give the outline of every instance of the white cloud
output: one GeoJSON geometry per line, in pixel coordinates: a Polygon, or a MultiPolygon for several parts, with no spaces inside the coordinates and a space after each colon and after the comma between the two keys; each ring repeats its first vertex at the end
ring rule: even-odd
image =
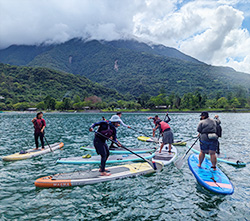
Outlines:
{"type": "Polygon", "coordinates": [[[12,44],[39,44],[44,42],[51,43],[58,43],[63,42],[75,37],[98,39],[113,40],[125,37],[132,36],[177,48],[183,52],[209,64],[229,66],[235,68],[236,70],[250,73],[249,61],[250,53],[250,38],[248,29],[242,29],[242,23],[245,17],[250,15],[247,9],[249,4],[247,0],[195,0],[191,1],[175,0],[123,0],[121,1],[111,0],[23,0],[0,0],[0,48],[6,47],[12,44]]]}

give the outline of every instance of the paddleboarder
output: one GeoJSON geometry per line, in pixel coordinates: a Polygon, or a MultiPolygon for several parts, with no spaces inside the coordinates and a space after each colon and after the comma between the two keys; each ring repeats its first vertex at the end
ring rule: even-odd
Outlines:
{"type": "Polygon", "coordinates": [[[114,116],[118,116],[119,117],[119,121],[122,126],[129,128],[132,128],[130,126],[126,124],[121,120],[122,112],[117,112],[116,115],[111,116],[113,117],[114,116]]]}
{"type": "Polygon", "coordinates": [[[118,127],[120,122],[120,117],[116,115],[113,115],[109,121],[104,121],[104,120],[93,124],[89,129],[89,131],[93,131],[95,126],[99,126],[99,127],[96,133],[95,132],[94,144],[97,154],[101,155],[101,164],[99,172],[100,172],[102,176],[108,176],[112,174],[106,172],[105,168],[106,162],[109,156],[109,149],[107,144],[106,141],[109,137],[113,140],[118,142],[118,146],[122,146],[121,145],[117,139],[116,134],[116,127],[118,127]]]}
{"type": "Polygon", "coordinates": [[[44,119],[43,118],[43,112],[39,112],[36,117],[32,119],[32,123],[34,124],[34,135],[36,148],[34,149],[38,149],[38,138],[40,137],[41,144],[42,146],[42,150],[44,150],[44,130],[46,126],[46,123],[44,119]]]}
{"type": "Polygon", "coordinates": [[[200,121],[198,125],[197,130],[199,132],[200,140],[200,147],[201,151],[199,155],[199,162],[198,166],[201,167],[201,165],[205,157],[205,154],[210,154],[210,159],[212,164],[212,168],[216,171],[216,167],[217,159],[215,154],[217,149],[218,143],[218,136],[216,133],[217,129],[216,131],[217,124],[215,120],[210,118],[208,112],[205,111],[201,113],[200,118],[201,116],[200,121]]]}
{"type": "MultiPolygon", "coordinates": [[[[220,124],[221,124],[221,120],[220,120],[218,115],[215,115],[214,119],[216,122],[216,133],[218,136],[219,137],[223,136],[222,135],[222,128],[220,124]]],[[[219,154],[220,154],[220,143],[218,139],[218,143],[216,153],[219,154]]]]}
{"type": "MultiPolygon", "coordinates": [[[[155,115],[155,117],[148,117],[148,120],[153,119],[153,123],[155,124],[156,127],[156,122],[160,120],[161,119],[157,116],[159,115],[155,115]]],[[[153,138],[155,136],[155,132],[153,130],[153,138]]],[[[152,126],[152,125],[151,124],[151,126],[152,126]]]]}
{"type": "Polygon", "coordinates": [[[168,123],[171,120],[167,112],[166,116],[168,119],[164,121],[160,120],[161,119],[156,120],[155,124],[156,126],[153,130],[153,138],[155,135],[155,131],[159,128],[160,135],[161,133],[163,137],[159,152],[160,154],[164,145],[169,144],[168,151],[170,154],[171,152],[171,146],[174,141],[173,133],[168,123]]]}

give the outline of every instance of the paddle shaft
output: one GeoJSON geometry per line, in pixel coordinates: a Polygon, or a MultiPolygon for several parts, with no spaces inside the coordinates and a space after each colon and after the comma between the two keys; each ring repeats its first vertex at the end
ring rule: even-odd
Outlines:
{"type": "MultiPolygon", "coordinates": [[[[52,148],[50,146],[46,138],[45,135],[44,135],[44,138],[47,144],[47,143],[52,153],[53,152],[52,148]]],[[[41,132],[41,129],[38,123],[37,123],[37,120],[35,120],[36,126],[37,125],[41,132]]],[[[44,133],[43,133],[44,134],[44,133]]]]}
{"type": "Polygon", "coordinates": [[[192,148],[199,139],[200,138],[199,135],[193,144],[192,144],[190,148],[189,148],[181,159],[182,160],[183,160],[192,148]]]}
{"type": "MultiPolygon", "coordinates": [[[[152,166],[150,161],[141,156],[134,152],[124,146],[120,144],[122,148],[123,148],[128,151],[140,158],[144,160],[146,162],[148,162],[153,169],[156,170],[154,167],[155,166],[152,166]]],[[[101,132],[93,131],[97,134],[100,135],[105,138],[111,141],[112,142],[116,143],[118,146],[119,144],[117,141],[113,140],[110,138],[100,133],[101,132]]]]}

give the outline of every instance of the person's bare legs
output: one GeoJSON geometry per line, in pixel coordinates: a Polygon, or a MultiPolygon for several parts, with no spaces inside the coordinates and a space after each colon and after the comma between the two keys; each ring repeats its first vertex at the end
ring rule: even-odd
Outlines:
{"type": "Polygon", "coordinates": [[[161,153],[161,151],[164,145],[164,143],[161,143],[161,144],[160,148],[159,153],[161,153]]]}
{"type": "Polygon", "coordinates": [[[199,158],[199,162],[198,167],[201,167],[201,165],[205,157],[205,153],[201,152],[200,151],[199,158]]]}
{"type": "Polygon", "coordinates": [[[215,153],[215,151],[211,151],[209,152],[210,156],[210,158],[212,165],[212,167],[215,171],[216,169],[217,159],[215,153]]]}
{"type": "Polygon", "coordinates": [[[169,152],[171,152],[171,144],[169,144],[169,152]]]}

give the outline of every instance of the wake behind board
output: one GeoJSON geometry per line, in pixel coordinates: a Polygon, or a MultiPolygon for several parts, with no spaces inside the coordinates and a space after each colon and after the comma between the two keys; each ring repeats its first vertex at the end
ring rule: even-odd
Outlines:
{"type": "MultiPolygon", "coordinates": [[[[77,157],[61,158],[57,160],[57,163],[70,164],[99,164],[101,161],[101,156],[99,155],[97,156],[92,156],[89,158],[77,157]]],[[[123,155],[110,155],[107,160],[106,163],[120,163],[132,161],[142,161],[142,159],[132,154],[125,154],[123,155]]],[[[153,154],[147,153],[139,155],[146,159],[150,159],[154,156],[154,152],[153,154]]]]}
{"type": "Polygon", "coordinates": [[[100,183],[101,182],[105,182],[128,177],[133,177],[139,175],[143,175],[153,173],[162,170],[164,164],[157,162],[155,163],[156,169],[155,171],[146,161],[142,163],[138,163],[122,165],[105,168],[112,174],[109,176],[101,176],[99,170],[100,169],[94,169],[90,171],[80,171],[69,173],[65,173],[48,176],[40,178],[35,181],[35,186],[48,188],[51,187],[59,187],[80,186],[90,184],[100,183]]]}
{"type": "MultiPolygon", "coordinates": [[[[233,157],[227,156],[226,154],[220,153],[221,154],[216,154],[217,158],[217,161],[223,162],[229,164],[236,166],[246,166],[246,163],[243,162],[233,157]]],[[[192,149],[193,152],[198,154],[200,153],[200,149],[199,145],[195,145],[192,149]]],[[[210,155],[209,154],[205,154],[206,158],[210,159],[210,155]]]]}
{"type": "Polygon", "coordinates": [[[157,162],[161,162],[165,165],[172,163],[177,156],[177,149],[173,146],[172,145],[171,152],[170,154],[168,151],[168,145],[164,145],[163,149],[162,150],[160,154],[158,149],[155,153],[155,156],[153,157],[153,161],[157,162]],[[167,147],[167,151],[166,149],[167,147]]]}
{"type": "MultiPolygon", "coordinates": [[[[138,138],[137,136],[138,140],[146,142],[153,142],[158,143],[162,141],[162,139],[158,140],[158,138],[154,137],[139,136],[138,138]]],[[[187,143],[183,141],[176,141],[172,144],[175,146],[186,146],[187,143]]]]}
{"type": "Polygon", "coordinates": [[[189,167],[191,171],[194,175],[198,182],[200,184],[207,189],[215,193],[227,195],[229,194],[229,195],[233,194],[234,190],[234,188],[232,184],[228,178],[218,167],[215,171],[211,168],[212,164],[211,164],[210,160],[209,160],[205,158],[200,168],[196,165],[199,163],[198,155],[197,154],[193,154],[189,156],[188,161],[189,167]]]}
{"type": "MultiPolygon", "coordinates": [[[[27,159],[35,157],[41,155],[51,152],[49,146],[45,146],[45,148],[44,150],[38,149],[39,150],[30,149],[24,152],[25,153],[20,153],[20,152],[10,155],[2,157],[2,160],[7,161],[14,161],[27,159]]],[[[61,148],[65,145],[62,142],[60,143],[55,143],[50,145],[51,148],[54,152],[57,149],[61,148]]]]}
{"type": "MultiPolygon", "coordinates": [[[[135,149],[134,148],[130,150],[133,151],[133,152],[138,154],[145,153],[150,153],[155,152],[156,149],[155,148],[149,149],[137,149],[139,148],[135,149]]],[[[108,150],[111,152],[109,153],[122,154],[130,154],[132,153],[122,148],[116,148],[108,150]]],[[[81,147],[80,149],[87,151],[96,151],[94,147],[81,147]]]]}

